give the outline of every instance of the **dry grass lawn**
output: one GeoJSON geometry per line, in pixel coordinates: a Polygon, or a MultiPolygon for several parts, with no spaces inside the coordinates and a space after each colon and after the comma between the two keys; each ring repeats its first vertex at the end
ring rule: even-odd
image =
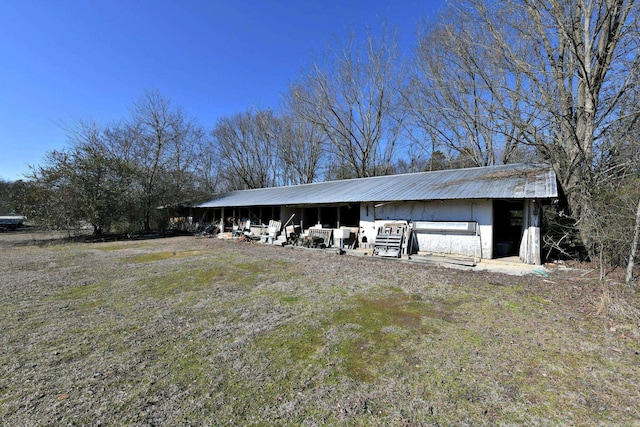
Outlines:
{"type": "Polygon", "coordinates": [[[547,276],[515,276],[444,269],[368,257],[338,256],[333,252],[269,247],[265,245],[189,237],[102,243],[47,242],[23,233],[0,233],[0,426],[84,425],[257,425],[262,426],[295,425],[409,426],[428,425],[640,425],[640,332],[637,318],[606,319],[597,314],[600,292],[596,281],[579,271],[559,271],[547,276]]]}

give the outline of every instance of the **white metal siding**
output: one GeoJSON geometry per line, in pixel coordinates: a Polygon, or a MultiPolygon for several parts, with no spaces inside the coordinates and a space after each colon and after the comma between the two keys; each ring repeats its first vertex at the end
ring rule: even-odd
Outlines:
{"type": "Polygon", "coordinates": [[[474,221],[478,223],[479,236],[421,232],[416,233],[419,251],[444,254],[458,254],[468,256],[479,256],[483,258],[491,258],[493,242],[492,215],[493,204],[491,200],[451,200],[447,201],[413,202],[398,202],[374,205],[362,203],[361,208],[361,220],[360,224],[361,234],[367,237],[368,243],[373,243],[378,227],[384,223],[396,220],[427,221],[474,221]],[[369,215],[367,215],[367,206],[369,210],[369,215]]]}

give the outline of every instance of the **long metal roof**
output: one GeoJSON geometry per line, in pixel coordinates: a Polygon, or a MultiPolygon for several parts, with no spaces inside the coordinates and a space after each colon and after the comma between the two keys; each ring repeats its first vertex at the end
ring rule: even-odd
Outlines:
{"type": "Polygon", "coordinates": [[[466,199],[546,199],[558,197],[556,176],[552,168],[547,165],[517,164],[425,172],[332,181],[299,185],[236,191],[220,194],[209,201],[196,206],[214,208],[250,206],[299,205],[313,205],[342,203],[466,199]]]}

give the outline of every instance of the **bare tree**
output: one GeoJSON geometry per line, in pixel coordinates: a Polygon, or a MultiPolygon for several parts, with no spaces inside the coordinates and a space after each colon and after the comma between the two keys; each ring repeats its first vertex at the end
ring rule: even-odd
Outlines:
{"type": "Polygon", "coordinates": [[[310,183],[322,178],[322,169],[326,164],[328,157],[327,136],[322,125],[316,122],[309,120],[307,115],[308,101],[312,98],[307,87],[300,84],[292,84],[284,98],[284,114],[282,118],[282,136],[279,141],[280,145],[279,151],[285,170],[285,184],[301,184],[310,183]]]}
{"type": "Polygon", "coordinates": [[[394,35],[389,35],[385,28],[379,40],[368,34],[364,46],[359,46],[353,34],[344,46],[337,43],[329,47],[324,63],[316,62],[306,77],[290,90],[296,105],[296,113],[306,121],[321,128],[327,139],[330,154],[341,164],[348,168],[353,176],[362,177],[381,174],[389,171],[398,142],[401,126],[396,114],[402,76],[399,71],[399,54],[394,35]]]}
{"type": "Polygon", "coordinates": [[[319,125],[302,120],[295,115],[285,115],[280,118],[281,130],[277,139],[282,178],[282,185],[288,185],[305,184],[315,182],[321,175],[320,168],[325,154],[326,146],[326,138],[319,125]]]}
{"type": "Polygon", "coordinates": [[[582,239],[593,256],[598,252],[593,239],[595,232],[589,218],[594,218],[593,204],[595,148],[605,132],[622,117],[620,108],[637,79],[640,56],[640,34],[638,30],[638,10],[633,0],[460,0],[452,5],[452,13],[443,17],[443,23],[428,31],[422,39],[420,60],[414,80],[415,93],[408,97],[412,111],[423,127],[436,129],[438,144],[453,148],[480,164],[496,162],[498,152],[503,163],[511,160],[513,154],[520,156],[516,147],[524,144],[532,147],[553,166],[566,196],[568,211],[577,221],[582,239]]]}
{"type": "Polygon", "coordinates": [[[594,164],[593,215],[589,222],[590,225],[606,230],[603,238],[594,242],[601,247],[606,261],[617,266],[627,265],[627,285],[632,289],[633,281],[633,271],[636,261],[640,230],[640,117],[637,113],[640,96],[640,84],[632,88],[627,97],[621,103],[619,120],[611,124],[598,140],[594,147],[594,164]]]}
{"type": "Polygon", "coordinates": [[[404,104],[414,128],[422,129],[416,142],[424,147],[427,152],[449,153],[449,157],[459,159],[462,163],[474,166],[484,166],[520,160],[523,151],[519,144],[522,132],[500,109],[506,107],[516,110],[523,108],[522,78],[504,68],[493,52],[495,42],[479,21],[477,15],[464,11],[459,7],[451,7],[440,15],[436,24],[426,22],[422,24],[409,84],[403,92],[404,104]]]}
{"type": "Polygon", "coordinates": [[[157,91],[148,91],[132,105],[130,116],[105,130],[106,144],[111,155],[122,160],[131,177],[127,193],[130,205],[129,218],[131,223],[139,222],[139,226],[146,230],[161,228],[165,225],[165,212],[157,207],[172,205],[198,198],[206,191],[206,186],[200,184],[205,180],[198,174],[201,158],[207,145],[204,131],[177,106],[157,91]]]}
{"type": "Polygon", "coordinates": [[[220,177],[226,182],[225,189],[228,190],[262,188],[277,185],[278,174],[276,133],[278,124],[276,118],[271,110],[264,110],[254,111],[250,110],[230,117],[224,117],[219,120],[212,131],[212,135],[218,156],[220,177]]]}
{"type": "Polygon", "coordinates": [[[179,136],[176,127],[176,116],[172,110],[170,101],[162,96],[156,91],[147,93],[133,105],[131,117],[126,125],[131,141],[131,152],[137,171],[144,201],[143,208],[143,222],[145,230],[150,230],[152,226],[153,214],[157,207],[163,204],[163,186],[159,184],[163,177],[163,170],[169,163],[179,136]]]}
{"type": "Polygon", "coordinates": [[[536,147],[542,155],[552,163],[566,195],[570,212],[578,222],[583,240],[594,255],[589,222],[583,219],[592,216],[591,192],[594,187],[594,146],[609,126],[620,118],[619,107],[637,78],[640,57],[637,7],[632,0],[552,0],[538,1],[528,0],[499,2],[496,6],[504,9],[489,8],[484,2],[471,0],[495,43],[494,53],[511,73],[522,78],[521,89],[531,114],[523,115],[505,105],[501,111],[521,130],[526,142],[536,147]]]}
{"type": "Polygon", "coordinates": [[[180,107],[174,106],[170,100],[156,91],[149,91],[132,106],[130,116],[121,123],[111,127],[106,133],[110,152],[115,156],[124,160],[136,177],[130,184],[129,192],[140,199],[132,203],[132,217],[139,218],[142,227],[146,230],[163,226],[163,211],[157,210],[159,206],[171,205],[197,197],[200,193],[198,189],[197,163],[205,147],[204,131],[183,113],[180,107]]]}
{"type": "Polygon", "coordinates": [[[199,175],[206,163],[202,158],[208,147],[204,132],[177,107],[155,90],[147,93],[133,105],[130,116],[119,123],[103,128],[95,123],[81,121],[66,127],[69,147],[47,153],[42,164],[32,168],[29,185],[19,195],[21,206],[35,217],[55,226],[68,227],[80,224],[92,224],[97,235],[117,224],[119,231],[160,228],[165,225],[166,211],[157,208],[197,198],[208,192],[207,178],[199,175]]]}
{"type": "Polygon", "coordinates": [[[194,173],[196,177],[197,188],[199,189],[199,193],[205,195],[210,195],[220,190],[221,182],[221,178],[218,169],[218,153],[215,145],[211,137],[204,135],[198,153],[198,160],[195,166],[194,173]]]}

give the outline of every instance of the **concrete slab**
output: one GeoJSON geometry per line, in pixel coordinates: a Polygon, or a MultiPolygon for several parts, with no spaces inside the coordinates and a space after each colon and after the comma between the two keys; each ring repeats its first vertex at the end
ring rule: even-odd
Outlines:
{"type": "MultiPolygon", "coordinates": [[[[398,260],[409,262],[473,271],[483,271],[496,272],[514,275],[525,275],[532,274],[546,276],[552,271],[541,265],[531,265],[523,263],[517,256],[489,259],[474,260],[473,258],[451,255],[427,253],[420,253],[409,256],[411,257],[404,256],[398,260]]],[[[373,249],[363,249],[345,250],[348,255],[363,256],[372,256],[373,249]]]]}

